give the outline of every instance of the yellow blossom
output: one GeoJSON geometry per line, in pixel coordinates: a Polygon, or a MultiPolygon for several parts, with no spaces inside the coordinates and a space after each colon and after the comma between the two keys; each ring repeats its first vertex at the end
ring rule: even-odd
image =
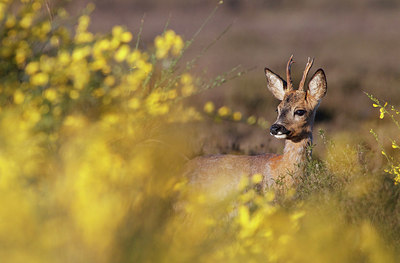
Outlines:
{"type": "Polygon", "coordinates": [[[192,85],[186,85],[184,86],[183,86],[181,91],[183,96],[186,96],[184,97],[192,95],[195,91],[195,87],[192,85]]]}
{"type": "Polygon", "coordinates": [[[218,114],[222,117],[225,117],[229,115],[231,111],[230,108],[226,107],[228,106],[222,106],[224,107],[220,107],[218,110],[218,114]]]}
{"type": "Polygon", "coordinates": [[[122,34],[124,30],[123,29],[121,26],[114,26],[112,29],[112,34],[114,38],[119,38],[122,34]]]}
{"type": "Polygon", "coordinates": [[[179,55],[182,50],[184,46],[184,43],[181,37],[180,36],[176,36],[173,44],[172,50],[172,54],[176,56],[179,55]]]}
{"type": "Polygon", "coordinates": [[[33,62],[28,63],[25,69],[25,71],[28,75],[32,75],[38,71],[39,69],[39,63],[35,61],[33,62]]]}
{"type": "Polygon", "coordinates": [[[70,63],[71,58],[69,53],[66,51],[60,51],[58,57],[58,63],[63,66],[64,66],[70,63]]]}
{"type": "Polygon", "coordinates": [[[253,184],[257,184],[261,182],[263,178],[261,174],[254,174],[251,179],[253,184]]]}
{"type": "Polygon", "coordinates": [[[14,94],[14,103],[16,104],[20,104],[24,102],[25,96],[20,90],[16,90],[14,94]]]}
{"type": "Polygon", "coordinates": [[[168,98],[171,99],[175,99],[178,95],[177,90],[175,89],[168,91],[168,98]]]}
{"type": "Polygon", "coordinates": [[[54,47],[60,46],[59,45],[60,41],[58,37],[56,36],[52,36],[50,39],[50,44],[54,47]]]}
{"type": "Polygon", "coordinates": [[[34,2],[32,5],[33,12],[34,11],[38,11],[42,6],[40,2],[34,2]]]}
{"type": "Polygon", "coordinates": [[[214,103],[210,101],[208,101],[204,106],[204,111],[207,113],[211,114],[215,109],[214,103]]]}
{"type": "Polygon", "coordinates": [[[240,121],[242,119],[242,115],[241,112],[240,112],[237,111],[233,113],[233,120],[238,121],[240,121]]]}
{"type": "Polygon", "coordinates": [[[86,47],[77,48],[73,51],[72,56],[73,60],[75,61],[83,59],[89,55],[91,50],[92,49],[88,46],[84,46],[86,47]]]}
{"type": "Polygon", "coordinates": [[[245,226],[249,224],[250,218],[249,211],[247,206],[240,206],[239,209],[239,221],[242,226],[245,226]]]}
{"type": "Polygon", "coordinates": [[[184,73],[183,75],[182,73],[181,79],[181,83],[184,85],[190,85],[192,82],[192,78],[190,74],[186,73],[184,73]]]}
{"type": "Polygon", "coordinates": [[[78,99],[80,95],[78,91],[74,90],[71,90],[69,93],[70,98],[73,99],[78,99]]]}
{"type": "Polygon", "coordinates": [[[249,118],[248,116],[247,123],[251,125],[252,125],[256,123],[257,122],[257,118],[254,116],[250,116],[249,118]]]}
{"type": "Polygon", "coordinates": [[[129,53],[130,49],[128,45],[122,45],[117,51],[114,56],[114,58],[117,62],[121,62],[126,59],[129,53]]]}
{"type": "Polygon", "coordinates": [[[381,108],[380,110],[380,114],[379,118],[382,119],[384,118],[385,111],[384,108],[381,108]]]}
{"type": "Polygon", "coordinates": [[[106,77],[104,81],[104,82],[107,86],[111,86],[115,84],[115,78],[112,76],[110,75],[106,77]]]}
{"type": "Polygon", "coordinates": [[[4,17],[5,11],[7,7],[5,3],[0,3],[0,19],[1,21],[4,17]]]}
{"type": "Polygon", "coordinates": [[[125,32],[121,34],[121,42],[127,43],[131,41],[133,37],[131,33],[129,32],[125,32]]]}
{"type": "Polygon", "coordinates": [[[43,72],[39,72],[31,76],[31,81],[30,81],[33,85],[38,86],[43,86],[47,84],[49,79],[49,75],[43,72]]]}
{"type": "Polygon", "coordinates": [[[69,115],[71,116],[67,116],[64,121],[64,125],[67,126],[75,128],[80,128],[84,126],[86,122],[85,118],[81,116],[77,116],[69,115]]]}
{"type": "Polygon", "coordinates": [[[53,102],[57,99],[58,96],[56,91],[54,89],[50,88],[48,89],[46,89],[44,93],[44,97],[50,101],[53,102]]]}
{"type": "Polygon", "coordinates": [[[15,26],[16,22],[16,19],[14,15],[10,14],[9,16],[8,14],[7,21],[6,19],[5,25],[7,28],[11,28],[15,26]]]}
{"type": "Polygon", "coordinates": [[[128,107],[134,110],[137,110],[140,106],[140,100],[137,98],[133,98],[129,100],[128,103],[128,107]]]}
{"type": "Polygon", "coordinates": [[[22,28],[27,28],[31,26],[33,19],[33,15],[31,14],[27,14],[23,16],[19,23],[22,28]]]}

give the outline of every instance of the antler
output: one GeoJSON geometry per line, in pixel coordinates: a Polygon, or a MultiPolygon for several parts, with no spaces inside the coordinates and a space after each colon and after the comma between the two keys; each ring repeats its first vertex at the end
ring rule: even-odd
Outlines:
{"type": "Polygon", "coordinates": [[[304,92],[304,86],[308,73],[312,66],[314,61],[314,59],[312,59],[308,58],[308,59],[305,70],[304,70],[303,74],[302,79],[299,85],[299,89],[297,90],[303,90],[304,92]]]}
{"type": "Polygon", "coordinates": [[[291,76],[291,66],[294,62],[293,59],[293,55],[291,55],[287,64],[286,72],[287,82],[287,89],[292,91],[293,87],[291,76]]]}

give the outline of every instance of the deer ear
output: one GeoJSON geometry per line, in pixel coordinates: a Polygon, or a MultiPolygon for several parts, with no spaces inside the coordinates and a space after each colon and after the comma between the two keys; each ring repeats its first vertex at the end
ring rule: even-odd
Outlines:
{"type": "Polygon", "coordinates": [[[322,69],[318,69],[312,77],[308,85],[308,93],[312,96],[317,100],[318,100],[322,99],[325,95],[327,91],[327,83],[325,74],[323,70],[322,69]]]}
{"type": "Polygon", "coordinates": [[[267,80],[267,87],[277,99],[282,100],[283,100],[285,94],[285,90],[287,86],[287,83],[279,76],[267,68],[265,68],[265,73],[267,80]]]}

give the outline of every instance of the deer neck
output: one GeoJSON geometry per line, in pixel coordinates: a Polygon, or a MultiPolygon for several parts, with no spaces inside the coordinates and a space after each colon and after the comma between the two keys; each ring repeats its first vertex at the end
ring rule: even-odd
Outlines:
{"type": "Polygon", "coordinates": [[[302,169],[308,158],[311,157],[311,150],[310,146],[312,145],[312,134],[310,134],[303,139],[295,142],[290,140],[286,140],[283,154],[282,159],[282,164],[284,164],[288,170],[290,170],[294,172],[299,170],[299,168],[302,169]]]}

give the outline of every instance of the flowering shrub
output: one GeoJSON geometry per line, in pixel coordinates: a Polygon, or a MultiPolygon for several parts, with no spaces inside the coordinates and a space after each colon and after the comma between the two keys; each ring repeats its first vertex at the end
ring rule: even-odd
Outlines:
{"type": "MultiPolygon", "coordinates": [[[[378,99],[369,94],[366,95],[374,102],[373,105],[374,108],[379,108],[380,114],[379,118],[382,119],[386,116],[390,117],[391,120],[395,125],[398,130],[400,130],[400,125],[396,118],[400,113],[393,105],[388,105],[387,101],[383,106],[378,99]]],[[[381,152],[384,157],[388,160],[389,168],[385,169],[384,171],[389,174],[394,176],[394,180],[395,184],[400,183],[400,161],[395,158],[389,154],[382,148],[381,152]]],[[[391,145],[393,149],[399,149],[399,146],[395,140],[391,139],[391,145]]],[[[377,135],[372,129],[371,132],[374,136],[377,141],[380,142],[377,135]]]]}
{"type": "MultiPolygon", "coordinates": [[[[0,180],[1,206],[0,240],[3,245],[0,251],[0,257],[8,262],[21,261],[36,262],[51,261],[108,261],[116,252],[118,232],[135,210],[146,214],[142,208],[152,196],[159,196],[164,201],[174,194],[173,187],[181,178],[166,175],[177,171],[178,164],[183,161],[181,156],[176,157],[176,148],[168,158],[168,162],[176,164],[171,168],[162,163],[167,157],[157,154],[161,147],[158,138],[168,123],[199,119],[200,115],[192,108],[184,107],[182,103],[176,100],[178,96],[189,96],[195,89],[188,72],[176,76],[177,81],[169,88],[152,85],[161,77],[153,73],[161,66],[157,61],[152,61],[152,53],[132,47],[133,34],[123,27],[115,26],[110,34],[96,36],[87,30],[90,22],[89,12],[93,8],[90,4],[72,31],[68,26],[66,10],[58,9],[56,17],[48,17],[42,1],[1,1],[0,6],[1,31],[0,62],[0,128],[0,141],[2,145],[0,152],[1,174],[0,180]],[[151,176],[160,172],[160,176],[151,176]]],[[[163,35],[156,38],[155,56],[159,59],[170,60],[179,55],[184,45],[182,38],[169,29],[163,35]]],[[[170,147],[162,153],[167,154],[170,147]]],[[[140,229],[140,222],[135,225],[140,229]]]]}

